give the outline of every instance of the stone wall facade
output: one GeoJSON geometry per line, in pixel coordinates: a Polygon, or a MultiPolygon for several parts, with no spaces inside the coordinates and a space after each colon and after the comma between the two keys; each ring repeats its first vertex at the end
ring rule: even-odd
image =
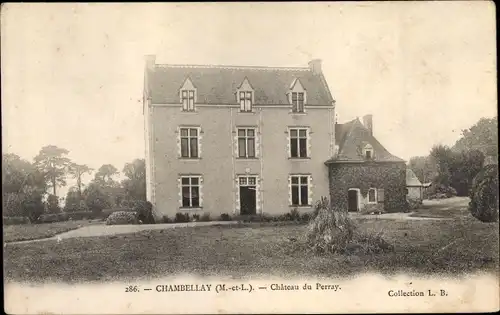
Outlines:
{"type": "Polygon", "coordinates": [[[348,189],[359,189],[361,201],[360,211],[364,212],[382,208],[384,212],[402,212],[407,211],[406,194],[406,164],[403,162],[366,162],[362,163],[334,163],[329,165],[330,191],[330,198],[333,205],[342,209],[347,209],[348,205],[348,189]],[[369,188],[384,189],[384,194],[383,201],[376,204],[366,204],[366,202],[369,188]]]}

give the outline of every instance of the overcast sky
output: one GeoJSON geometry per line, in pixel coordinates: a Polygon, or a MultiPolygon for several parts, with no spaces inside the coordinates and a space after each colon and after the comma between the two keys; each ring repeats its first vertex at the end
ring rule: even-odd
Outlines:
{"type": "Polygon", "coordinates": [[[439,143],[451,145],[459,138],[461,129],[468,128],[481,117],[493,117],[496,113],[496,60],[494,3],[490,2],[418,2],[350,3],[286,3],[252,4],[234,3],[200,4],[9,4],[2,6],[2,133],[3,150],[31,160],[44,145],[52,144],[68,149],[72,160],[96,168],[108,162],[121,170],[125,163],[144,155],[142,93],[144,54],[156,54],[158,63],[288,66],[306,66],[309,59],[318,58],[323,59],[323,70],[337,105],[339,123],[370,113],[374,115],[374,134],[390,152],[405,159],[415,155],[426,155],[433,145],[439,143]]]}

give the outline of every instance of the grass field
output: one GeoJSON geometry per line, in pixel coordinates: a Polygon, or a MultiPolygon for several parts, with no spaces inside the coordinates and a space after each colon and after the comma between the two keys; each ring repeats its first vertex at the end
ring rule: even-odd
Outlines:
{"type": "Polygon", "coordinates": [[[95,221],[89,222],[89,220],[78,220],[76,221],[70,221],[49,223],[39,224],[34,224],[12,225],[4,226],[3,231],[4,242],[8,242],[28,240],[38,239],[51,237],[57,234],[69,231],[84,226],[91,224],[98,224],[100,223],[95,221]]]}
{"type": "Polygon", "coordinates": [[[386,274],[405,273],[458,275],[475,271],[498,272],[498,223],[492,224],[482,223],[472,218],[452,220],[359,220],[358,225],[361,230],[376,232],[383,231],[385,239],[395,246],[394,253],[374,254],[315,256],[302,252],[288,252],[289,237],[299,237],[304,235],[306,226],[274,226],[260,227],[256,225],[237,227],[224,227],[220,226],[172,229],[143,232],[133,234],[91,238],[68,239],[60,242],[52,241],[24,244],[8,244],[4,249],[5,280],[10,281],[63,282],[126,280],[162,277],[179,273],[189,273],[201,275],[223,275],[242,278],[260,275],[292,276],[309,275],[324,277],[335,276],[347,276],[362,272],[374,271],[386,274]]]}

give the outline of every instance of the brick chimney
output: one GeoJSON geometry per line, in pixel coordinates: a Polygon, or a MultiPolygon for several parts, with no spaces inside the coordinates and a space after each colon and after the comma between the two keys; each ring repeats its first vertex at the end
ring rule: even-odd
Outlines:
{"type": "Polygon", "coordinates": [[[322,60],[320,59],[313,59],[315,60],[311,60],[308,64],[311,71],[315,74],[320,74],[322,71],[322,60]]]}
{"type": "Polygon", "coordinates": [[[372,134],[373,136],[373,115],[369,114],[364,116],[363,117],[363,124],[369,131],[371,136],[372,134]]]}
{"type": "Polygon", "coordinates": [[[145,62],[146,68],[151,69],[155,67],[156,56],[154,55],[146,55],[145,58],[145,62]]]}

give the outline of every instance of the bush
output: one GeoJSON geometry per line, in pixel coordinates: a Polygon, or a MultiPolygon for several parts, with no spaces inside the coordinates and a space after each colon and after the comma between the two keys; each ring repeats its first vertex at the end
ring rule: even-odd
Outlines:
{"type": "Polygon", "coordinates": [[[211,213],[202,213],[204,214],[200,217],[200,221],[203,222],[207,222],[211,221],[210,214],[211,213]]]}
{"type": "Polygon", "coordinates": [[[299,211],[295,208],[290,211],[290,212],[285,214],[284,217],[284,221],[300,221],[301,216],[300,215],[299,211]]]}
{"type": "Polygon", "coordinates": [[[138,200],[140,201],[136,201],[133,210],[138,213],[138,218],[142,223],[147,224],[154,224],[155,220],[152,211],[153,206],[150,202],[146,201],[138,200]]]}
{"type": "Polygon", "coordinates": [[[483,222],[497,222],[499,218],[498,191],[498,164],[491,164],[485,166],[476,176],[473,181],[473,185],[470,194],[469,210],[474,217],[483,222]]]}
{"type": "Polygon", "coordinates": [[[303,213],[300,217],[300,221],[303,222],[308,222],[312,219],[313,215],[310,213],[303,213]]]}
{"type": "Polygon", "coordinates": [[[198,214],[193,214],[192,218],[193,222],[194,220],[195,222],[200,220],[200,215],[198,214]]]}
{"type": "Polygon", "coordinates": [[[360,233],[357,229],[355,224],[350,217],[347,209],[339,209],[329,203],[327,198],[322,197],[316,206],[317,214],[309,223],[306,235],[306,249],[310,250],[316,253],[345,253],[358,251],[362,253],[374,253],[393,250],[393,246],[389,244],[383,239],[381,235],[374,235],[366,233],[360,233]]]}
{"type": "Polygon", "coordinates": [[[6,225],[14,225],[29,224],[31,223],[30,219],[27,217],[3,217],[3,224],[6,225]]]}
{"type": "Polygon", "coordinates": [[[61,209],[59,205],[59,199],[57,196],[53,195],[49,195],[47,199],[47,202],[46,207],[48,213],[60,213],[61,211],[61,209]]]}
{"type": "Polygon", "coordinates": [[[189,213],[183,213],[177,212],[179,213],[176,213],[174,221],[176,223],[183,223],[190,222],[190,217],[189,213]]]}
{"type": "Polygon", "coordinates": [[[76,212],[71,212],[67,214],[69,220],[83,220],[92,219],[94,218],[93,213],[92,211],[78,211],[76,212]]]}
{"type": "Polygon", "coordinates": [[[137,224],[138,222],[137,213],[135,212],[121,211],[116,211],[118,212],[113,212],[106,220],[106,225],[116,225],[133,224],[137,224]]]}
{"type": "Polygon", "coordinates": [[[61,222],[66,221],[70,218],[69,217],[67,213],[52,213],[50,214],[44,214],[39,217],[38,222],[42,223],[46,223],[61,222]]]}
{"type": "Polygon", "coordinates": [[[109,217],[112,213],[117,212],[121,212],[119,211],[126,212],[134,212],[136,211],[132,208],[111,208],[109,209],[105,209],[97,213],[94,211],[92,211],[95,218],[100,218],[105,219],[109,217]]]}
{"type": "Polygon", "coordinates": [[[231,221],[232,219],[230,215],[226,213],[224,213],[220,215],[219,220],[222,221],[231,221]]]}
{"type": "Polygon", "coordinates": [[[412,210],[417,209],[421,207],[423,203],[422,204],[422,200],[418,199],[407,199],[407,208],[408,210],[412,210]]]}
{"type": "Polygon", "coordinates": [[[172,223],[172,221],[170,219],[167,215],[163,215],[161,221],[163,223],[172,223]]]}
{"type": "Polygon", "coordinates": [[[456,190],[452,187],[439,184],[433,184],[432,186],[428,188],[427,194],[429,199],[439,199],[450,198],[457,195],[457,194],[456,190]]]}

